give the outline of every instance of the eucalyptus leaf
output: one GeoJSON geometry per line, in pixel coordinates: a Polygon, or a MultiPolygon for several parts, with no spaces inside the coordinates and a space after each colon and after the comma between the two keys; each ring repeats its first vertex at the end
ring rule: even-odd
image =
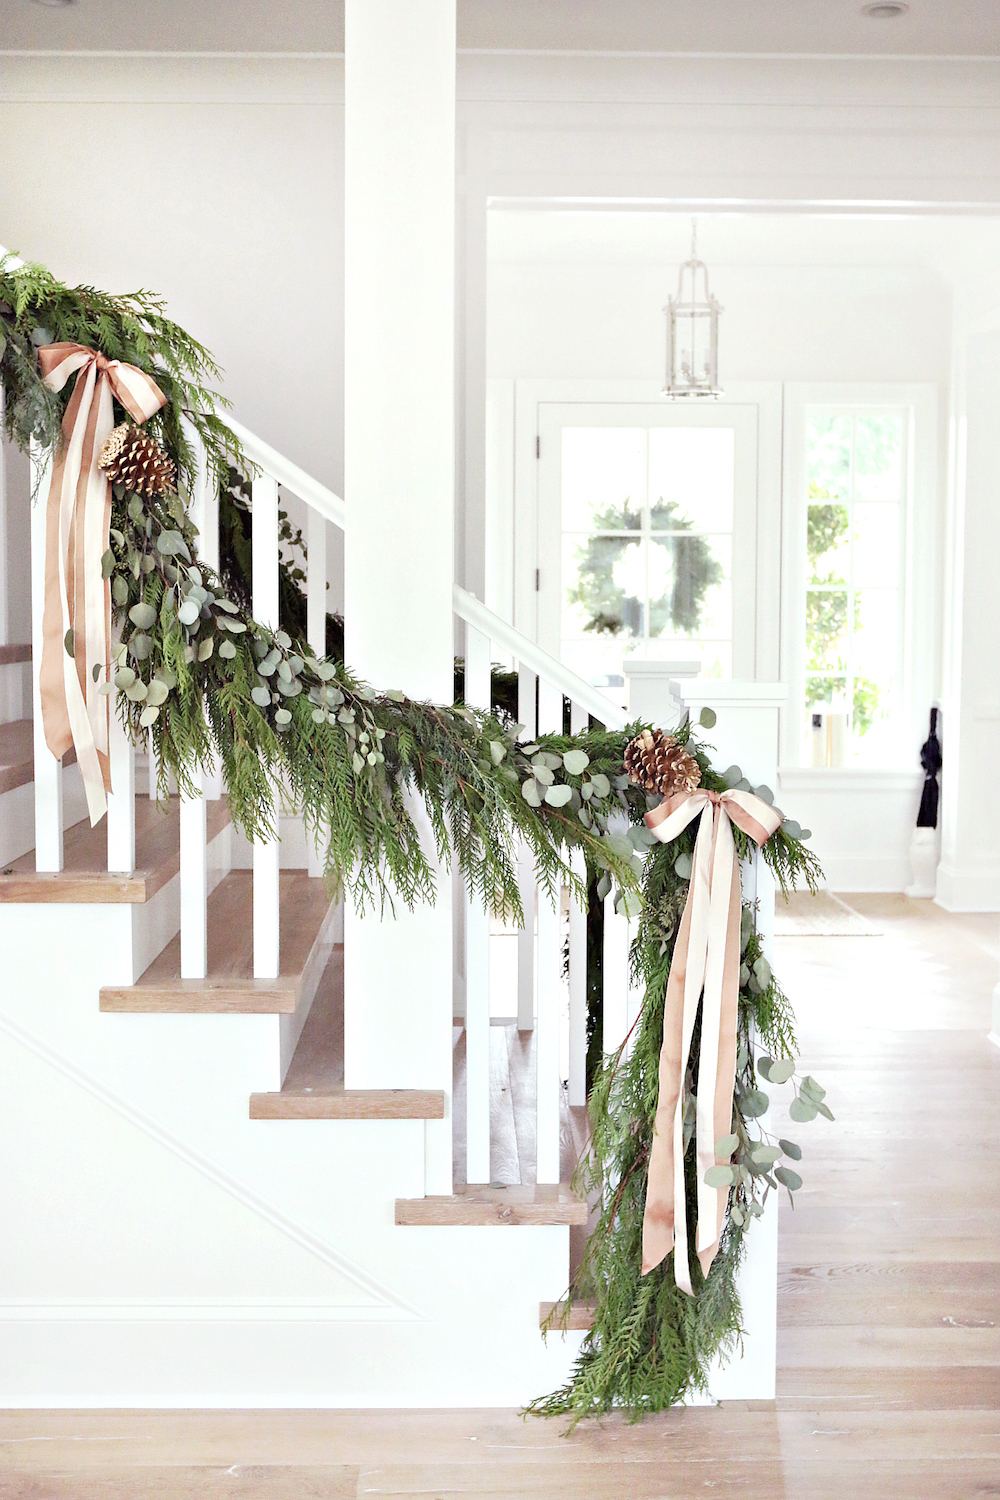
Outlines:
{"type": "Polygon", "coordinates": [[[215,645],[215,638],[212,636],[208,636],[199,643],[197,654],[197,661],[202,662],[208,660],[212,656],[215,645]]]}
{"type": "Polygon", "coordinates": [[[581,775],[590,763],[590,758],[583,750],[574,749],[565,752],[562,758],[565,769],[568,774],[576,776],[581,775]]]}
{"type": "Polygon", "coordinates": [[[795,1097],[789,1107],[789,1117],[794,1121],[801,1123],[815,1119],[818,1109],[817,1105],[802,1097],[795,1097]]]}
{"type": "Polygon", "coordinates": [[[522,797],[529,806],[537,808],[541,806],[543,789],[534,778],[528,778],[521,786],[522,797]]]}
{"type": "Polygon", "coordinates": [[[564,784],[550,786],[545,793],[545,803],[556,808],[562,807],[569,803],[573,794],[572,788],[564,784]]]}
{"type": "Polygon", "coordinates": [[[770,1082],[777,1085],[787,1082],[794,1075],[796,1063],[794,1059],[779,1059],[771,1063],[767,1076],[770,1082]]]}
{"type": "Polygon", "coordinates": [[[774,793],[766,784],[762,784],[753,789],[756,796],[769,805],[773,805],[774,799],[774,793]]]}
{"type": "Polygon", "coordinates": [[[139,718],[139,723],[142,728],[148,728],[155,722],[159,715],[160,709],[155,705],[147,705],[142,711],[139,718]]]}
{"type": "Polygon", "coordinates": [[[220,645],[218,649],[219,656],[224,659],[230,660],[236,657],[237,653],[237,649],[234,643],[228,640],[224,640],[220,645]]]}
{"type": "Polygon", "coordinates": [[[169,695],[169,688],[160,680],[154,678],[147,687],[146,702],[151,705],[158,706],[164,703],[169,695]]]}
{"type": "Polygon", "coordinates": [[[74,630],[71,628],[66,631],[63,642],[66,653],[72,658],[74,658],[75,642],[74,630]]]}
{"type": "Polygon", "coordinates": [[[365,761],[362,755],[355,751],[352,756],[352,765],[355,775],[360,774],[364,769],[365,765],[365,761]]]}
{"type": "Polygon", "coordinates": [[[743,1226],[745,1219],[744,1211],[735,1203],[730,1207],[730,1217],[737,1226],[743,1226]]]}
{"type": "Polygon", "coordinates": [[[693,864],[691,856],[686,852],[681,852],[676,858],[674,862],[674,868],[675,872],[681,879],[690,880],[693,869],[693,864]]]}
{"type": "Polygon", "coordinates": [[[603,798],[608,796],[611,790],[611,784],[609,778],[602,773],[598,772],[593,774],[590,779],[590,783],[596,796],[603,798]]]}
{"type": "Polygon", "coordinates": [[[783,1138],[779,1138],[779,1143],[784,1153],[789,1159],[799,1161],[802,1156],[802,1150],[797,1144],[783,1138]]]}
{"type": "Polygon", "coordinates": [[[733,788],[737,786],[740,781],[744,779],[742,770],[738,765],[732,764],[722,774],[722,778],[727,788],[733,788]]]}
{"type": "Polygon", "coordinates": [[[802,1179],[800,1175],[789,1167],[775,1167],[774,1175],[780,1183],[786,1187],[790,1192],[796,1191],[802,1187],[802,1179]]]}
{"type": "Polygon", "coordinates": [[[727,1157],[732,1155],[737,1150],[739,1143],[739,1137],[735,1132],[721,1137],[715,1142],[715,1152],[717,1156],[727,1157]]]}
{"type": "Polygon", "coordinates": [[[734,1169],[728,1165],[714,1165],[705,1172],[703,1179],[706,1185],[712,1188],[722,1188],[732,1186],[735,1180],[734,1169]]]}
{"type": "Polygon", "coordinates": [[[823,1102],[819,1102],[817,1105],[817,1111],[830,1121],[834,1121],[835,1117],[827,1105],[823,1102]]]}
{"type": "Polygon", "coordinates": [[[201,606],[196,600],[188,599],[183,602],[178,610],[178,620],[182,625],[191,626],[200,618],[201,606]]]}
{"type": "Polygon", "coordinates": [[[811,1075],[807,1075],[801,1080],[800,1087],[800,1093],[808,1098],[817,1104],[825,1098],[826,1092],[811,1075]]]}
{"type": "Polygon", "coordinates": [[[112,579],[112,597],[114,602],[118,607],[122,606],[127,602],[129,595],[129,589],[127,581],[122,575],[118,574],[112,579]]]}
{"type": "Polygon", "coordinates": [[[138,630],[129,639],[129,650],[135,660],[142,661],[148,658],[152,650],[152,639],[146,634],[138,630]]]}
{"type": "Polygon", "coordinates": [[[610,875],[605,872],[599,879],[597,883],[596,892],[599,899],[604,900],[610,892],[612,884],[610,875]]]}
{"type": "Polygon", "coordinates": [[[489,742],[489,747],[490,755],[494,765],[499,766],[506,756],[507,752],[505,747],[500,740],[492,739],[489,742]]]}
{"type": "Polygon", "coordinates": [[[713,728],[716,724],[717,720],[717,716],[714,710],[705,705],[701,710],[698,721],[701,727],[708,729],[713,728]]]}
{"type": "Polygon", "coordinates": [[[288,709],[281,707],[276,710],[275,715],[275,721],[278,726],[286,726],[292,722],[292,714],[288,709]]]}
{"type": "Polygon", "coordinates": [[[127,666],[120,666],[116,672],[114,678],[115,686],[124,691],[130,687],[136,680],[136,674],[134,670],[127,666]]]}
{"type": "Polygon", "coordinates": [[[763,1144],[754,1145],[750,1153],[755,1164],[769,1166],[780,1160],[783,1153],[780,1147],[763,1144]]]}
{"type": "Polygon", "coordinates": [[[768,1095],[761,1090],[754,1089],[741,1096],[739,1104],[742,1113],[749,1118],[758,1118],[767,1112],[770,1103],[768,1095]]]}
{"type": "Polygon", "coordinates": [[[269,707],[271,702],[271,696],[269,688],[258,685],[251,689],[251,698],[258,706],[265,709],[269,707]]]}
{"type": "Polygon", "coordinates": [[[554,775],[552,770],[546,766],[537,764],[537,758],[532,763],[535,780],[543,786],[551,786],[554,781],[554,775]]]}

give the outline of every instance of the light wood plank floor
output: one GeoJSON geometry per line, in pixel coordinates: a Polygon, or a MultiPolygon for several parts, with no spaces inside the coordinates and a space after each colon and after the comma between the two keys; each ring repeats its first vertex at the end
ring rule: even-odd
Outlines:
{"type": "Polygon", "coordinates": [[[564,1500],[683,1500],[717,1492],[757,1500],[957,1500],[1000,1495],[1000,1169],[996,1144],[1000,1052],[985,1040],[998,960],[997,917],[949,916],[926,902],[871,896],[846,898],[886,932],[884,938],[802,937],[781,939],[777,962],[799,1014],[802,1058],[826,1086],[838,1123],[794,1127],[803,1148],[804,1188],[782,1213],[778,1401],[673,1411],[633,1428],[615,1419],[585,1426],[566,1439],[558,1423],[526,1422],[508,1411],[389,1412],[0,1412],[0,1497],[9,1500],[300,1500],[306,1497],[477,1496],[564,1500]]]}

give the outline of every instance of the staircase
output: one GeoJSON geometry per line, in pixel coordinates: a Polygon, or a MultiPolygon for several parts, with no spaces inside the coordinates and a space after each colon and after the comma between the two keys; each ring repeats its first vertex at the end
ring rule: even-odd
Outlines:
{"type": "MultiPolygon", "coordinates": [[[[0,1239],[0,1401],[16,1405],[511,1405],[563,1380],[580,1337],[539,1338],[539,1307],[561,1296],[570,1274],[570,1234],[582,1235],[589,1209],[567,1185],[584,1140],[585,928],[538,899],[537,916],[520,934],[517,986],[490,1004],[490,918],[470,901],[460,907],[452,1088],[345,1087],[343,908],[331,900],[298,819],[283,818],[280,839],[252,846],[235,827],[211,777],[196,798],[154,798],[143,787],[142,759],[120,732],[112,747],[114,791],[106,824],[89,828],[71,758],[55,763],[28,718],[31,645],[0,647],[0,671],[22,675],[3,701],[15,709],[0,729],[0,940],[6,977],[0,1007],[0,1181],[8,1229],[0,1239]],[[453,1193],[428,1192],[426,1122],[452,1123],[453,1193]],[[563,944],[568,935],[571,978],[563,983],[563,944]]],[[[617,723],[621,711],[457,588],[455,610],[465,632],[467,701],[488,704],[491,655],[501,650],[520,665],[522,716],[534,732],[561,728],[564,695],[579,727],[589,714],[617,723]]],[[[264,473],[254,484],[255,610],[276,576],[278,484],[310,505],[310,592],[324,607],[310,609],[310,637],[320,631],[326,603],[321,525],[343,523],[343,502],[241,428],[245,448],[264,473]]],[[[608,908],[606,1045],[616,1045],[631,1020],[626,974],[627,925],[608,908]]],[[[217,518],[205,476],[194,499],[206,562],[217,562],[217,518]]],[[[41,506],[31,512],[35,624],[39,619],[41,506]]],[[[525,911],[534,912],[536,895],[528,866],[522,871],[525,911]]],[[[29,502],[8,483],[6,509],[29,502]]]]}

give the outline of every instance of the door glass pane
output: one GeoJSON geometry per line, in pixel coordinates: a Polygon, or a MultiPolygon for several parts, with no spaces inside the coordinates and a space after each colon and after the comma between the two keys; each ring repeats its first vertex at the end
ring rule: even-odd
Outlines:
{"type": "MultiPolygon", "coordinates": [[[[847,506],[834,503],[809,504],[807,536],[807,582],[814,584],[847,583],[850,566],[850,513],[847,506]]],[[[811,490],[810,499],[815,498],[811,490]]]]}
{"type": "Polygon", "coordinates": [[[646,463],[645,431],[640,428],[568,428],[562,430],[562,530],[573,532],[641,527],[641,514],[645,501],[646,463]]]}
{"type": "Polygon", "coordinates": [[[700,662],[703,675],[730,677],[732,649],[732,546],[735,434],[731,427],[562,428],[561,658],[591,681],[620,676],[627,656],[700,662]]]}
{"type": "Polygon", "coordinates": [[[731,428],[659,427],[649,431],[649,474],[648,487],[652,529],[690,529],[730,532],[733,522],[735,434],[731,428]]]}

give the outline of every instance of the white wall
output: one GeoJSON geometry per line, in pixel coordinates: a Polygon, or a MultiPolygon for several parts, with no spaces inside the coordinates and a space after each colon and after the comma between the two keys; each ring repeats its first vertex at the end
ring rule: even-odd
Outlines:
{"type": "MultiPolygon", "coordinates": [[[[725,311],[720,317],[720,377],[724,381],[948,381],[950,355],[950,289],[933,271],[839,266],[729,265],[710,262],[711,284],[725,311]]],[[[627,262],[490,260],[488,311],[488,371],[489,377],[631,379],[663,377],[665,340],[663,306],[676,287],[676,265],[627,262]]],[[[710,226],[702,219],[702,242],[710,241],[710,226]]],[[[782,223],[772,219],[776,240],[782,223]]],[[[581,233],[586,234],[586,216],[581,216],[581,233]]],[[[711,256],[707,242],[698,253],[711,256]]]]}

